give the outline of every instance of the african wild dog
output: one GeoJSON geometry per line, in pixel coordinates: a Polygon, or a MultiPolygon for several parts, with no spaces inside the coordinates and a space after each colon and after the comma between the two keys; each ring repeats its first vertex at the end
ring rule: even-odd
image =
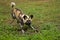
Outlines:
{"type": "Polygon", "coordinates": [[[34,27],[31,26],[31,22],[32,22],[33,15],[27,16],[29,15],[23,14],[23,12],[19,9],[15,8],[15,3],[13,2],[11,2],[12,12],[11,14],[13,19],[12,23],[16,18],[17,22],[18,24],[19,22],[19,26],[20,24],[22,31],[21,29],[22,33],[24,33],[24,29],[23,28],[24,24],[29,26],[30,27],[34,30],[37,31],[34,27]]]}

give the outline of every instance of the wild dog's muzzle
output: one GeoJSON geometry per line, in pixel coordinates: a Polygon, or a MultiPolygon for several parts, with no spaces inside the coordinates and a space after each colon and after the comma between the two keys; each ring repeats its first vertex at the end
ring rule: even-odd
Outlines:
{"type": "Polygon", "coordinates": [[[31,25],[31,20],[27,20],[25,24],[27,25],[31,25]]]}

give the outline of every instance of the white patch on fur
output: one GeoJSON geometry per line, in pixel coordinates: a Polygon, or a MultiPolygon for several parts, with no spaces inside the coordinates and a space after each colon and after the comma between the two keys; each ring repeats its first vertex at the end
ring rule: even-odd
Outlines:
{"type": "Polygon", "coordinates": [[[32,19],[27,15],[26,14],[27,18],[26,19],[22,18],[26,15],[24,14],[20,15],[20,16],[23,20],[23,21],[25,24],[27,20],[31,20],[32,22],[32,19]]]}
{"type": "Polygon", "coordinates": [[[11,6],[14,5],[15,6],[16,5],[15,2],[11,2],[11,6]]]}

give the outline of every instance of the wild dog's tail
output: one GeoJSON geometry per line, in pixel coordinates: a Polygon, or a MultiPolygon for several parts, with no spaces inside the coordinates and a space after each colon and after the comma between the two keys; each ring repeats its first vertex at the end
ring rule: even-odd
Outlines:
{"type": "Polygon", "coordinates": [[[11,2],[11,7],[14,8],[16,4],[14,3],[16,2],[11,2]]]}

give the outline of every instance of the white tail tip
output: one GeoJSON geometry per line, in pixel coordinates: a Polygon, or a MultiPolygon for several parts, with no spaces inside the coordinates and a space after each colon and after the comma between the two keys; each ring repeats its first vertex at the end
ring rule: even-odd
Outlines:
{"type": "Polygon", "coordinates": [[[11,2],[11,6],[14,5],[15,6],[16,5],[15,2],[11,2]]]}

